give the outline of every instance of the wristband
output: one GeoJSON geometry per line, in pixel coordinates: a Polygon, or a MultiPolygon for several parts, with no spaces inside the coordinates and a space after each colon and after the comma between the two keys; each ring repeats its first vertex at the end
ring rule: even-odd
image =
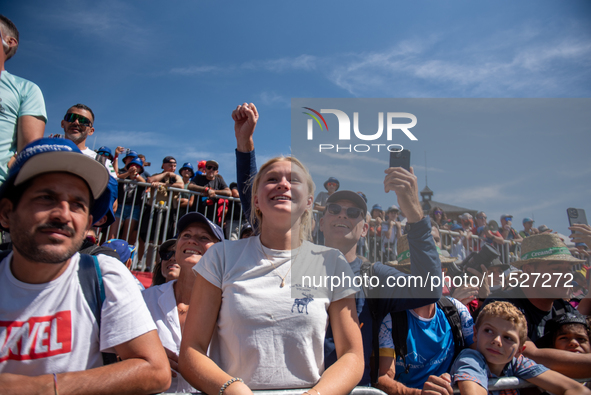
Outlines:
{"type": "Polygon", "coordinates": [[[222,395],[226,388],[232,384],[233,383],[238,381],[244,383],[244,381],[240,378],[236,377],[229,380],[225,383],[224,383],[220,389],[219,394],[220,395],[222,395]]]}
{"type": "Polygon", "coordinates": [[[210,189],[209,187],[205,187],[204,191],[207,193],[210,189]]]}
{"type": "Polygon", "coordinates": [[[54,372],[53,374],[54,388],[54,394],[57,395],[58,395],[58,391],[57,376],[54,372]]]}

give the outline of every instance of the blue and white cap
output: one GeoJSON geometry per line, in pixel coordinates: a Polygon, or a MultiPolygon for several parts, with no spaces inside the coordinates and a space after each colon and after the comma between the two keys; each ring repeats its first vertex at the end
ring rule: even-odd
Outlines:
{"type": "Polygon", "coordinates": [[[211,230],[214,235],[221,241],[225,238],[222,230],[219,226],[215,224],[200,213],[196,212],[186,213],[183,217],[181,217],[177,223],[177,233],[179,234],[186,228],[190,225],[194,223],[203,223],[207,225],[211,230]]]}
{"type": "Polygon", "coordinates": [[[106,188],[109,180],[109,174],[105,167],[97,161],[84,155],[72,141],[66,139],[42,138],[27,145],[17,156],[14,164],[10,169],[7,180],[0,189],[0,198],[4,198],[8,188],[12,185],[17,186],[41,174],[57,172],[62,172],[74,174],[86,181],[94,198],[98,199],[106,188]]]}

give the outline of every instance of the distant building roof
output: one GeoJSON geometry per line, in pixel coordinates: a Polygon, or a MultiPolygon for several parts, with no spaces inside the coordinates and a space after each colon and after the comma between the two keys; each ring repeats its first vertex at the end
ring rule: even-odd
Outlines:
{"type": "Polygon", "coordinates": [[[436,206],[441,207],[442,210],[449,216],[450,213],[458,213],[462,214],[467,212],[474,215],[478,212],[475,210],[466,208],[445,203],[434,201],[430,201],[423,201],[422,206],[424,211],[429,212],[431,208],[436,206]]]}

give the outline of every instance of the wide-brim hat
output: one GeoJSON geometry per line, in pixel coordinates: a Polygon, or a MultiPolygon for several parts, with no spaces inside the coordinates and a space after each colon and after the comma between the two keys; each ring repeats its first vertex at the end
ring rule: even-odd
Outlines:
{"type": "Polygon", "coordinates": [[[144,171],[144,166],[142,160],[137,157],[135,158],[134,158],[130,161],[127,163],[126,168],[128,168],[133,164],[134,164],[140,167],[140,170],[139,174],[142,174],[144,171]]]}
{"type": "Polygon", "coordinates": [[[177,224],[177,231],[179,235],[185,228],[194,223],[202,223],[207,225],[211,231],[213,235],[217,237],[221,241],[225,238],[222,230],[219,226],[215,224],[200,213],[196,212],[192,212],[187,214],[180,218],[177,224]]]}
{"type": "Polygon", "coordinates": [[[514,266],[519,268],[525,264],[529,264],[537,262],[569,262],[573,264],[583,263],[586,261],[573,257],[565,243],[555,234],[540,234],[530,236],[524,239],[521,246],[521,260],[513,262],[514,266]]]}
{"type": "Polygon", "coordinates": [[[361,196],[355,192],[347,190],[341,190],[343,191],[338,191],[329,196],[327,200],[327,204],[336,202],[340,200],[346,200],[351,202],[357,207],[363,211],[363,220],[367,212],[367,206],[365,202],[361,196]]]}
{"type": "Polygon", "coordinates": [[[138,153],[135,151],[131,150],[126,153],[127,154],[123,157],[123,161],[124,160],[131,157],[132,158],[136,158],[138,157],[138,153]]]}
{"type": "Polygon", "coordinates": [[[179,175],[183,170],[187,169],[191,171],[192,176],[194,176],[194,169],[191,163],[189,162],[185,163],[184,163],[182,167],[179,170],[179,175]]]}

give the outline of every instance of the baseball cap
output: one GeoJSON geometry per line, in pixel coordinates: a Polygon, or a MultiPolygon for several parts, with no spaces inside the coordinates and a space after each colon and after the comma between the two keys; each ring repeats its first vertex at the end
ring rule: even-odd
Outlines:
{"type": "Polygon", "coordinates": [[[219,168],[219,165],[217,161],[213,160],[208,160],[205,165],[206,166],[210,165],[214,165],[219,168]]]}
{"type": "Polygon", "coordinates": [[[198,169],[205,168],[206,164],[206,161],[203,160],[199,162],[198,165],[198,169]]]}
{"type": "Polygon", "coordinates": [[[105,242],[102,246],[109,248],[115,251],[119,256],[119,260],[124,263],[126,263],[130,257],[131,259],[135,250],[135,246],[130,246],[126,241],[119,239],[112,239],[105,242]]]}
{"type": "Polygon", "coordinates": [[[222,230],[219,226],[215,224],[200,213],[196,212],[192,212],[187,214],[180,218],[177,224],[177,234],[179,234],[186,228],[190,225],[194,223],[203,223],[207,225],[213,233],[220,241],[224,239],[224,235],[222,230]]]}
{"type": "Polygon", "coordinates": [[[376,210],[383,211],[382,207],[378,204],[374,204],[372,207],[371,211],[373,212],[373,210],[376,210]]]}
{"type": "Polygon", "coordinates": [[[548,231],[552,232],[551,231],[553,230],[549,228],[544,224],[538,227],[538,229],[540,233],[548,231]]]}
{"type": "Polygon", "coordinates": [[[529,222],[533,222],[531,223],[535,222],[532,218],[526,217],[525,217],[522,222],[524,224],[529,222]]]}
{"type": "Polygon", "coordinates": [[[170,156],[166,156],[163,160],[163,164],[171,163],[173,160],[176,164],[176,159],[174,157],[170,156]]]}
{"type": "Polygon", "coordinates": [[[161,253],[167,251],[170,247],[176,243],[177,239],[175,238],[171,239],[169,239],[162,243],[159,248],[159,253],[161,253]]]}
{"type": "Polygon", "coordinates": [[[359,191],[356,193],[361,197],[362,197],[366,204],[367,204],[367,198],[365,194],[363,192],[359,191]]]}
{"type": "Polygon", "coordinates": [[[105,167],[97,161],[84,155],[72,141],[65,139],[43,138],[30,143],[18,154],[14,163],[9,172],[7,179],[0,188],[0,198],[4,197],[9,188],[20,185],[41,174],[56,172],[66,172],[80,177],[87,183],[94,198],[98,199],[106,188],[109,181],[109,174],[105,167]]]}
{"type": "Polygon", "coordinates": [[[355,192],[347,190],[341,190],[343,191],[338,191],[329,196],[327,200],[327,204],[336,202],[340,200],[346,200],[351,202],[357,207],[363,211],[363,216],[365,217],[367,210],[367,206],[365,202],[361,196],[355,192]]]}
{"type": "Polygon", "coordinates": [[[399,206],[393,205],[391,206],[387,209],[387,212],[396,211],[400,211],[398,207],[399,206]]]}

